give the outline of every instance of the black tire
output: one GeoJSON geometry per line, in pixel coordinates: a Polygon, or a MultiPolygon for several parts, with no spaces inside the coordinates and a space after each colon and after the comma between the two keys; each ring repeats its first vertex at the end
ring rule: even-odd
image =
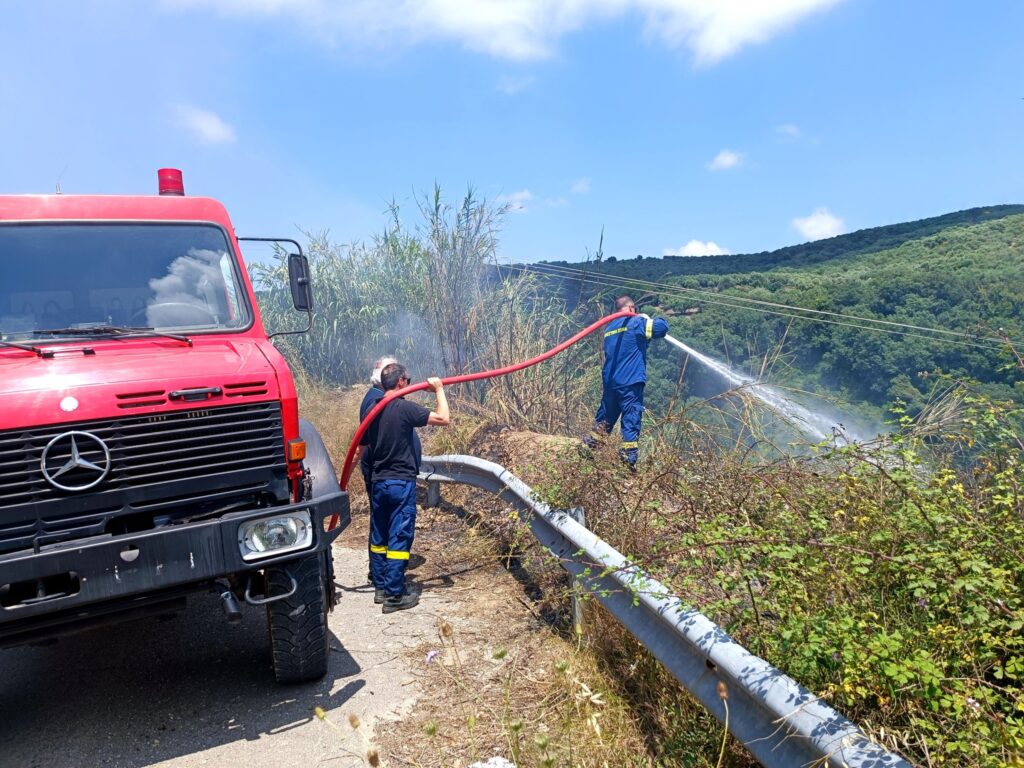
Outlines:
{"type": "Polygon", "coordinates": [[[319,554],[278,566],[268,567],[266,571],[267,595],[287,593],[291,588],[291,579],[294,578],[298,585],[294,594],[287,598],[267,604],[269,628],[275,678],[280,683],[301,683],[320,679],[328,672],[329,636],[327,624],[328,602],[328,587],[325,558],[319,554]]]}

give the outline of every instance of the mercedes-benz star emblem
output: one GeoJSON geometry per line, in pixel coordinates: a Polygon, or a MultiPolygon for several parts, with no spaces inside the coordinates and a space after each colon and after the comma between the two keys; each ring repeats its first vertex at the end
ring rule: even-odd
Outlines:
{"type": "Polygon", "coordinates": [[[111,463],[109,450],[106,444],[98,437],[90,433],[81,431],[69,431],[56,436],[46,446],[43,451],[40,464],[43,475],[48,482],[56,488],[67,491],[82,491],[94,487],[106,477],[110,470],[111,463]],[[57,479],[64,476],[64,482],[57,479]]]}

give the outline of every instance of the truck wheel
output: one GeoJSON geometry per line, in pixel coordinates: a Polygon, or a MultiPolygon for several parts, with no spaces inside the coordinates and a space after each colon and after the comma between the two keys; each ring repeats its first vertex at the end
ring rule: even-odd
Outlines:
{"type": "Polygon", "coordinates": [[[329,636],[327,624],[328,602],[327,580],[324,558],[319,554],[277,566],[268,567],[266,571],[268,595],[287,593],[291,589],[292,577],[298,585],[294,594],[287,598],[267,604],[269,627],[275,677],[279,683],[300,683],[319,679],[326,674],[328,664],[329,636]]]}

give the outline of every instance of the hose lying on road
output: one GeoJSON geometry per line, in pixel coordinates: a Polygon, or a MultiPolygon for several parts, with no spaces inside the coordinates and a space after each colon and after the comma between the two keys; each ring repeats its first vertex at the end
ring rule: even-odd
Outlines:
{"type": "MultiPolygon", "coordinates": [[[[530,367],[553,357],[613,320],[623,317],[633,316],[632,312],[621,311],[606,316],[598,320],[568,339],[542,354],[519,363],[497,369],[443,378],[441,380],[445,386],[506,375],[530,367]]],[[[377,416],[392,399],[431,388],[428,382],[424,381],[399,389],[388,392],[383,399],[370,410],[357,429],[349,446],[339,481],[342,490],[347,490],[353,466],[356,451],[365,432],[377,416]]],[[[330,528],[337,526],[337,517],[331,519],[330,528]]]]}

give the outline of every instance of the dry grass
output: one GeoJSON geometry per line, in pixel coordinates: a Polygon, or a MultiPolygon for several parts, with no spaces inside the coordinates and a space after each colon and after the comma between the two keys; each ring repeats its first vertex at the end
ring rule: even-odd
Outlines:
{"type": "Polygon", "coordinates": [[[499,755],[521,766],[561,766],[650,765],[642,734],[628,703],[616,694],[592,655],[580,650],[542,616],[539,604],[527,597],[536,586],[509,578],[506,554],[484,521],[448,500],[440,510],[423,510],[419,517],[416,550],[426,560],[416,571],[416,580],[428,587],[445,583],[459,595],[454,611],[438,620],[435,633],[408,651],[409,660],[426,694],[411,717],[388,728],[380,738],[384,752],[405,764],[420,766],[464,766],[499,755]]]}
{"type": "Polygon", "coordinates": [[[349,387],[328,387],[320,384],[300,373],[296,378],[300,404],[300,416],[310,421],[318,430],[339,472],[351,439],[358,425],[359,406],[369,385],[356,385],[349,387]]]}

